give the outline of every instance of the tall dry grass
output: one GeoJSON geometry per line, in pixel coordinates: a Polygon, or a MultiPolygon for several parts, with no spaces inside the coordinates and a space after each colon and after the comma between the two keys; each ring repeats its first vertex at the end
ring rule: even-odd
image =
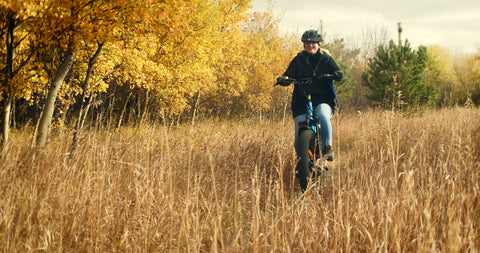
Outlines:
{"type": "Polygon", "coordinates": [[[327,174],[323,185],[315,184],[303,195],[294,176],[295,158],[291,123],[283,127],[281,122],[252,120],[203,122],[193,126],[168,128],[152,124],[138,128],[125,127],[118,131],[89,131],[73,159],[69,155],[72,133],[56,130],[44,152],[34,153],[30,148],[30,131],[18,130],[11,134],[12,144],[1,154],[0,199],[0,246],[5,252],[24,251],[76,251],[205,252],[345,252],[406,251],[477,252],[480,248],[480,110],[458,108],[427,113],[424,117],[402,117],[386,112],[369,112],[353,115],[337,115],[333,120],[336,161],[327,174]]]}

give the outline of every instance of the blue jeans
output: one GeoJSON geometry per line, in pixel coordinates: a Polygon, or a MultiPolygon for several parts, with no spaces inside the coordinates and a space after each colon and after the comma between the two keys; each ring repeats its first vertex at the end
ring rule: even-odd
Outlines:
{"type": "MultiPolygon", "coordinates": [[[[326,145],[332,145],[332,127],[330,119],[333,115],[332,108],[327,103],[322,103],[314,107],[314,115],[319,121],[321,128],[321,133],[322,149],[326,145]]],[[[306,114],[302,114],[294,117],[295,125],[295,143],[298,139],[299,127],[299,123],[305,121],[306,121],[306,114]]]]}

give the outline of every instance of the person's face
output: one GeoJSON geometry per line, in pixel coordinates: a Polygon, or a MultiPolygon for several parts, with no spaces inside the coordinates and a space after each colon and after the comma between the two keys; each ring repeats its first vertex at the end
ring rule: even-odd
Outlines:
{"type": "Polygon", "coordinates": [[[313,55],[314,54],[318,52],[316,51],[318,51],[320,47],[320,43],[312,42],[304,42],[304,48],[308,53],[313,55]]]}

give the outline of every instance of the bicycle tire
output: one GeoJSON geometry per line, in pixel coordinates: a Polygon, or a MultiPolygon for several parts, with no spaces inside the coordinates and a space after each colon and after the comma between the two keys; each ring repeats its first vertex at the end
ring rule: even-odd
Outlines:
{"type": "Polygon", "coordinates": [[[296,145],[297,153],[299,160],[297,164],[297,176],[300,181],[300,185],[303,191],[305,191],[308,185],[308,181],[310,176],[311,164],[311,160],[309,150],[311,143],[313,137],[314,139],[314,134],[312,130],[304,130],[299,133],[298,143],[296,145]]]}

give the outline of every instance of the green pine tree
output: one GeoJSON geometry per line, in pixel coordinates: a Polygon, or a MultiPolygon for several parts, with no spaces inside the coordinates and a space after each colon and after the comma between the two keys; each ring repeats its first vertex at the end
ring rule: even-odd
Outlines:
{"type": "MultiPolygon", "coordinates": [[[[403,111],[416,111],[422,108],[429,108],[434,106],[439,93],[434,84],[428,83],[426,76],[426,71],[428,57],[426,47],[420,46],[417,52],[412,50],[407,39],[402,47],[401,40],[399,37],[398,47],[391,39],[388,46],[379,46],[376,57],[370,59],[368,64],[369,69],[362,74],[363,84],[373,92],[365,97],[388,109],[397,109],[403,111]]],[[[399,34],[402,30],[399,26],[399,34]]]]}

